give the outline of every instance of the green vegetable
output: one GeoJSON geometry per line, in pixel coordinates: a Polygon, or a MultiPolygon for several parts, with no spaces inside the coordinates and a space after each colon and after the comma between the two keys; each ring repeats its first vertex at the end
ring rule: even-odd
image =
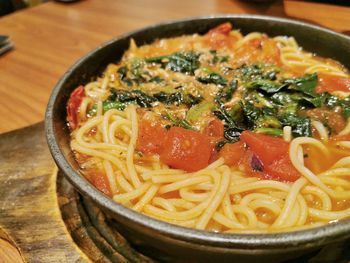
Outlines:
{"type": "Polygon", "coordinates": [[[151,79],[149,72],[145,71],[144,68],[145,62],[143,59],[139,58],[134,58],[128,61],[127,60],[127,65],[125,66],[120,67],[118,70],[120,80],[127,84],[129,86],[138,85],[140,84],[148,81],[148,79],[151,79]]]}
{"type": "Polygon", "coordinates": [[[164,115],[163,113],[163,117],[171,122],[173,125],[174,126],[180,127],[191,130],[196,130],[195,128],[191,126],[191,125],[187,120],[183,119],[176,118],[169,113],[165,113],[164,115]]]}
{"type": "Polygon", "coordinates": [[[265,107],[270,108],[274,108],[274,106],[272,102],[270,102],[268,98],[261,93],[255,92],[251,92],[246,95],[245,100],[250,100],[251,103],[254,104],[255,107],[261,108],[265,107]]]}
{"type": "Polygon", "coordinates": [[[200,97],[196,97],[190,94],[186,94],[182,92],[169,93],[161,92],[151,95],[149,95],[144,92],[140,90],[129,90],[111,89],[111,94],[108,98],[107,101],[111,102],[115,102],[120,104],[124,104],[124,109],[126,105],[132,103],[139,105],[141,107],[148,107],[146,108],[152,107],[152,104],[157,101],[167,104],[173,104],[177,105],[184,104],[190,106],[197,104],[202,100],[200,97]]]}
{"type": "MultiPolygon", "coordinates": [[[[103,108],[103,114],[109,110],[111,109],[124,110],[126,106],[126,104],[107,100],[103,102],[102,110],[103,108]]],[[[93,106],[88,113],[89,116],[95,116],[97,112],[97,104],[94,104],[93,106]]]]}
{"type": "Polygon", "coordinates": [[[178,91],[179,92],[171,93],[160,92],[152,95],[154,96],[153,97],[160,102],[167,104],[172,104],[179,105],[184,104],[190,106],[197,104],[203,99],[200,97],[193,96],[193,95],[178,91]]]}
{"type": "Polygon", "coordinates": [[[309,95],[313,97],[317,97],[318,96],[315,90],[315,89],[317,85],[318,78],[316,73],[312,73],[314,74],[306,74],[305,76],[298,78],[288,79],[284,80],[284,84],[288,84],[289,85],[289,89],[300,91],[305,94],[309,95]]]}
{"type": "Polygon", "coordinates": [[[276,93],[271,96],[271,100],[276,104],[283,106],[287,104],[294,103],[298,103],[301,99],[302,101],[303,97],[302,93],[297,92],[293,92],[295,93],[281,91],[281,92],[276,93]]]}
{"type": "Polygon", "coordinates": [[[159,77],[160,76],[156,76],[152,78],[151,77],[150,82],[160,83],[164,81],[165,80],[159,77]]]}
{"type": "Polygon", "coordinates": [[[148,63],[152,63],[161,64],[163,68],[171,70],[177,72],[186,73],[192,75],[194,75],[194,71],[199,68],[200,65],[199,58],[200,55],[192,51],[188,51],[190,52],[178,52],[170,55],[162,56],[147,58],[144,60],[148,63]]]}
{"type": "Polygon", "coordinates": [[[219,118],[220,119],[224,121],[224,135],[225,139],[229,142],[235,142],[239,140],[239,137],[241,133],[245,128],[240,126],[240,125],[237,121],[238,119],[236,115],[234,114],[239,112],[238,108],[235,111],[228,113],[223,104],[218,101],[217,102],[219,107],[215,108],[213,112],[213,114],[219,118]]]}
{"type": "Polygon", "coordinates": [[[139,58],[135,57],[137,58],[133,58],[130,62],[131,68],[131,70],[130,70],[133,75],[138,78],[142,78],[143,70],[143,66],[145,65],[145,61],[143,59],[139,58]]]}
{"type": "Polygon", "coordinates": [[[261,133],[274,136],[283,136],[283,131],[282,129],[270,128],[258,128],[254,130],[257,133],[261,133]]]}
{"type": "Polygon", "coordinates": [[[257,119],[254,126],[256,127],[275,128],[281,128],[281,123],[276,117],[267,115],[263,115],[258,119],[257,119]]]}
{"type": "Polygon", "coordinates": [[[237,90],[238,84],[237,80],[232,80],[229,84],[219,91],[216,96],[216,100],[218,101],[218,100],[226,102],[231,100],[234,92],[235,91],[237,90]]]}
{"type": "Polygon", "coordinates": [[[255,107],[252,103],[248,101],[242,100],[240,103],[242,108],[244,117],[246,124],[247,129],[253,129],[255,124],[258,119],[262,114],[262,112],[259,108],[255,107]]]}
{"type": "Polygon", "coordinates": [[[240,77],[241,80],[245,82],[249,82],[257,80],[276,80],[277,76],[277,75],[280,71],[280,69],[276,66],[272,64],[267,64],[259,63],[261,64],[243,65],[235,70],[236,74],[240,77]]]}
{"type": "Polygon", "coordinates": [[[103,102],[103,112],[107,112],[108,110],[113,109],[124,110],[125,108],[125,104],[118,102],[108,101],[108,100],[103,102]]]}
{"type": "Polygon", "coordinates": [[[213,103],[204,101],[200,103],[191,107],[188,111],[186,116],[186,120],[190,122],[194,122],[196,121],[201,117],[202,117],[205,112],[209,111],[214,107],[213,103]]]}
{"type": "Polygon", "coordinates": [[[127,103],[133,103],[138,105],[141,107],[151,107],[152,103],[156,101],[156,99],[140,90],[133,90],[129,91],[127,90],[123,90],[111,89],[111,95],[109,96],[107,100],[110,101],[129,104],[127,103]]]}
{"type": "Polygon", "coordinates": [[[251,102],[243,100],[241,104],[244,112],[244,115],[247,125],[246,127],[251,130],[258,128],[280,128],[283,126],[291,126],[293,135],[297,137],[302,136],[311,136],[311,127],[309,118],[300,117],[295,114],[295,104],[289,104],[290,108],[286,107],[280,108],[277,107],[271,108],[264,107],[260,108],[255,107],[251,102]]]}
{"type": "Polygon", "coordinates": [[[276,83],[270,80],[265,80],[261,79],[263,80],[256,80],[248,83],[246,86],[249,89],[259,89],[266,92],[267,93],[274,93],[279,92],[279,91],[287,86],[286,84],[282,84],[282,85],[276,83]]]}
{"type": "Polygon", "coordinates": [[[350,117],[350,101],[346,101],[348,102],[344,102],[342,110],[343,117],[346,119],[344,120],[348,120],[350,117]]]}
{"type": "Polygon", "coordinates": [[[207,84],[223,85],[223,86],[227,84],[227,80],[221,76],[221,75],[214,72],[210,72],[207,76],[202,76],[197,78],[198,81],[202,83],[207,84]]]}
{"type": "Polygon", "coordinates": [[[229,58],[228,56],[220,56],[218,55],[216,50],[210,50],[210,52],[213,56],[212,60],[211,61],[212,64],[223,63],[223,62],[227,62],[229,58]]]}
{"type": "Polygon", "coordinates": [[[177,91],[176,89],[170,86],[165,85],[167,86],[165,86],[159,85],[155,87],[154,91],[157,91],[158,93],[161,92],[168,94],[176,93],[177,91]]]}
{"type": "Polygon", "coordinates": [[[278,109],[278,114],[284,114],[297,115],[297,113],[300,107],[299,107],[298,103],[289,103],[291,104],[286,104],[285,106],[278,109]]]}
{"type": "Polygon", "coordinates": [[[238,126],[243,127],[244,125],[243,126],[244,119],[243,110],[241,106],[241,103],[235,103],[232,108],[227,112],[230,117],[238,126]]]}
{"type": "Polygon", "coordinates": [[[309,96],[304,96],[303,98],[300,102],[305,104],[305,102],[310,103],[312,106],[317,108],[323,106],[327,98],[330,95],[327,93],[322,93],[320,94],[315,94],[313,97],[309,96]]]}
{"type": "Polygon", "coordinates": [[[280,115],[278,119],[280,120],[284,127],[285,126],[291,126],[292,128],[292,132],[293,136],[298,137],[304,136],[307,137],[311,137],[312,134],[311,129],[311,122],[309,118],[301,117],[295,115],[291,115],[285,114],[287,115],[280,115]]]}

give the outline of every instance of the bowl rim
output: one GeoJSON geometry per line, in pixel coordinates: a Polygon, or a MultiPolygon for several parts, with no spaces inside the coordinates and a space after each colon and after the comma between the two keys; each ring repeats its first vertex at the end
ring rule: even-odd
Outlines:
{"type": "Polygon", "coordinates": [[[243,14],[230,14],[226,15],[219,15],[199,16],[167,21],[144,27],[140,29],[125,33],[111,39],[101,44],[87,53],[75,62],[63,75],[59,80],[53,89],[47,105],[45,116],[45,129],[47,142],[51,153],[56,163],[60,169],[72,184],[84,195],[88,196],[101,207],[108,210],[123,220],[131,221],[142,227],[149,229],[167,237],[187,242],[216,247],[227,248],[263,249],[268,248],[284,248],[312,244],[324,244],[327,239],[329,243],[345,235],[350,235],[350,219],[346,219],[333,223],[318,227],[303,230],[272,233],[254,233],[250,234],[236,233],[218,233],[179,226],[155,219],[134,211],[115,202],[92,186],[89,182],[74,169],[65,158],[57,139],[53,119],[53,110],[55,102],[66,80],[78,66],[84,63],[91,55],[100,50],[113,43],[132,36],[143,31],[178,23],[189,23],[192,21],[214,19],[249,19],[267,21],[271,21],[284,24],[291,24],[304,27],[345,39],[350,42],[350,37],[319,26],[290,19],[270,16],[243,14]]]}

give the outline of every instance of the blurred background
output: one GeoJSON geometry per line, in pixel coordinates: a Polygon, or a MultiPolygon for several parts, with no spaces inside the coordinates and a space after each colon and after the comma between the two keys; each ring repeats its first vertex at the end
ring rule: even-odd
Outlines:
{"type": "Polygon", "coordinates": [[[24,8],[35,6],[45,2],[47,2],[50,0],[0,0],[0,16],[2,16],[24,8]]]}
{"type": "MultiPolygon", "coordinates": [[[[0,16],[2,16],[16,11],[25,8],[33,7],[46,2],[53,1],[51,0],[0,0],[0,16]]],[[[350,0],[307,0],[305,1],[311,2],[315,2],[329,4],[346,6],[350,6],[350,0]]],[[[241,0],[241,2],[254,3],[259,3],[262,5],[271,2],[275,2],[279,0],[241,0]]],[[[55,0],[58,2],[64,2],[66,3],[70,2],[79,1],[77,0],[55,0]]],[[[297,1],[299,0],[294,0],[297,1]]]]}

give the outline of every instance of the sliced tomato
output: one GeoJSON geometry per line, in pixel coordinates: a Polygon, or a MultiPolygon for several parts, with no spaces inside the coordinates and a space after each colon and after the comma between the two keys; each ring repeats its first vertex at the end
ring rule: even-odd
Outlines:
{"type": "Polygon", "coordinates": [[[209,139],[206,135],[179,127],[172,127],[168,132],[161,151],[160,154],[160,160],[164,163],[168,165],[173,168],[180,169],[191,172],[199,170],[206,167],[209,163],[212,152],[213,147],[209,139]]]}
{"type": "Polygon", "coordinates": [[[288,153],[279,158],[279,159],[274,160],[274,162],[266,167],[264,171],[264,172],[267,176],[271,176],[272,181],[273,180],[286,181],[293,182],[300,178],[300,173],[296,170],[291,161],[289,157],[288,153]]]}
{"type": "Polygon", "coordinates": [[[345,77],[335,76],[324,74],[319,74],[318,77],[318,84],[316,88],[316,92],[318,93],[327,92],[341,91],[346,92],[350,92],[350,79],[349,77],[345,77]]]}
{"type": "Polygon", "coordinates": [[[232,144],[225,144],[219,153],[219,157],[223,157],[225,161],[225,165],[226,164],[230,166],[237,166],[240,161],[245,153],[244,143],[240,141],[232,144]]]}
{"type": "Polygon", "coordinates": [[[269,165],[275,160],[284,155],[289,149],[289,143],[285,142],[282,138],[278,137],[269,136],[269,135],[260,134],[249,131],[243,131],[240,137],[241,140],[246,143],[249,147],[259,158],[265,165],[269,165]]]}
{"type": "Polygon", "coordinates": [[[231,32],[232,28],[232,27],[231,23],[227,22],[222,24],[221,24],[218,26],[214,28],[209,31],[208,32],[207,34],[219,33],[222,34],[227,35],[231,32]]]}
{"type": "Polygon", "coordinates": [[[266,176],[263,172],[264,167],[263,166],[262,162],[258,158],[251,149],[248,148],[244,153],[244,154],[240,162],[243,165],[245,173],[250,176],[257,177],[264,179],[266,179],[265,176],[266,176]]]}
{"type": "Polygon", "coordinates": [[[282,181],[287,181],[292,182],[296,180],[301,176],[293,165],[289,157],[289,143],[285,142],[282,138],[259,134],[249,131],[245,131],[240,136],[241,140],[247,144],[249,148],[249,152],[245,155],[244,166],[247,173],[261,178],[282,181]]]}
{"type": "Polygon", "coordinates": [[[78,123],[78,113],[80,105],[85,95],[84,88],[82,85],[78,87],[71,93],[71,94],[67,104],[67,120],[69,123],[69,127],[73,130],[77,127],[78,123]]]}
{"type": "Polygon", "coordinates": [[[223,122],[216,118],[209,122],[208,126],[205,127],[203,133],[208,136],[214,138],[212,139],[216,140],[220,139],[224,137],[224,126],[223,122]]]}
{"type": "Polygon", "coordinates": [[[159,154],[161,150],[163,144],[165,140],[167,134],[167,130],[158,123],[152,123],[148,121],[144,120],[142,120],[139,124],[138,139],[137,137],[136,149],[146,154],[159,154]]]}
{"type": "Polygon", "coordinates": [[[215,146],[216,145],[212,143],[212,150],[209,160],[209,164],[215,161],[220,158],[219,153],[216,149],[215,146]]]}
{"type": "Polygon", "coordinates": [[[112,197],[112,193],[107,176],[104,173],[100,172],[92,172],[88,174],[87,178],[98,190],[102,192],[106,195],[110,197],[112,197]]]}
{"type": "Polygon", "coordinates": [[[232,25],[228,22],[220,25],[210,30],[204,37],[204,43],[206,43],[210,48],[215,50],[218,49],[226,47],[229,48],[233,48],[234,44],[237,40],[236,37],[231,37],[230,33],[232,29],[232,25]]]}
{"type": "Polygon", "coordinates": [[[209,139],[212,144],[212,151],[209,163],[211,163],[218,159],[220,157],[218,152],[215,148],[215,146],[218,142],[224,138],[224,127],[223,123],[219,119],[215,118],[209,122],[208,126],[205,127],[203,131],[203,135],[204,133],[209,139]]]}

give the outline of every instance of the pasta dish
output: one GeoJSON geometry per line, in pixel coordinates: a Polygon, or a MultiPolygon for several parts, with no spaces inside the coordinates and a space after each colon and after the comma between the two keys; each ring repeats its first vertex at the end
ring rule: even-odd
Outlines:
{"type": "Polygon", "coordinates": [[[129,48],[118,62],[108,65],[103,74],[75,89],[70,96],[67,106],[67,120],[71,133],[71,146],[82,173],[95,187],[118,203],[151,217],[181,226],[219,232],[248,233],[266,233],[297,230],[331,223],[350,216],[350,76],[348,70],[336,61],[318,56],[302,49],[293,37],[284,36],[270,37],[263,33],[255,32],[243,35],[229,23],[223,23],[203,35],[197,34],[157,40],[150,44],[139,46],[131,39],[129,48]]]}

